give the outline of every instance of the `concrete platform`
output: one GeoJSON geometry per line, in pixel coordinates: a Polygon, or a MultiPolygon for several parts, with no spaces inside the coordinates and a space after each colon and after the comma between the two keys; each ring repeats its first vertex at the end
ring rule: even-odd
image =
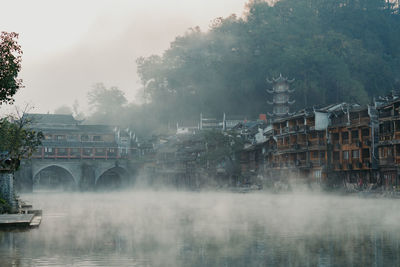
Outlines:
{"type": "Polygon", "coordinates": [[[37,227],[40,225],[42,217],[40,211],[40,214],[28,213],[30,214],[1,214],[0,217],[0,228],[4,228],[8,229],[15,228],[32,228],[37,227]]]}
{"type": "Polygon", "coordinates": [[[16,226],[27,227],[29,226],[34,216],[34,214],[1,214],[0,217],[0,227],[16,226]]]}

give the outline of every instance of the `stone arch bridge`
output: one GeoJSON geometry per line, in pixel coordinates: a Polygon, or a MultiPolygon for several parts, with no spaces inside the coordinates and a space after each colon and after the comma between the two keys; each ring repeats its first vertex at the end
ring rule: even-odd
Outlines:
{"type": "Polygon", "coordinates": [[[130,185],[134,184],[139,169],[142,165],[129,159],[89,159],[85,160],[81,159],[36,159],[32,159],[22,161],[20,168],[16,174],[16,184],[23,191],[30,191],[37,185],[47,178],[46,173],[52,173],[56,180],[52,182],[54,184],[63,182],[67,182],[71,187],[82,190],[92,190],[98,188],[100,185],[107,186],[115,182],[125,185],[130,185]]]}

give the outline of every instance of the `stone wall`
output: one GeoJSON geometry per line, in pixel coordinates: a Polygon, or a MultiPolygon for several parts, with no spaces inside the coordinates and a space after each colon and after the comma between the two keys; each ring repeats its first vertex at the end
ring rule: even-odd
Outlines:
{"type": "Polygon", "coordinates": [[[7,172],[0,172],[0,197],[6,201],[10,205],[13,210],[16,208],[16,204],[14,192],[14,177],[13,173],[7,172]]]}

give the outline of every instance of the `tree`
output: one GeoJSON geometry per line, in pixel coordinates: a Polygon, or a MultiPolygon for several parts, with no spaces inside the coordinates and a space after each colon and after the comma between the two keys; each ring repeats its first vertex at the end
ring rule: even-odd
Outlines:
{"type": "Polygon", "coordinates": [[[59,107],[54,110],[54,114],[55,114],[72,115],[73,113],[72,109],[69,106],[63,105],[59,107]]]}
{"type": "Polygon", "coordinates": [[[7,116],[7,117],[0,119],[0,151],[4,151],[8,152],[8,156],[12,161],[11,170],[15,171],[18,169],[20,160],[24,157],[30,157],[36,148],[37,146],[41,145],[41,141],[43,138],[43,134],[29,129],[29,125],[30,121],[24,116],[18,118],[11,116],[7,116]]]}
{"type": "Polygon", "coordinates": [[[78,100],[75,99],[75,100],[72,107],[73,113],[74,118],[78,120],[84,120],[85,116],[85,114],[80,110],[80,106],[78,100]]]}
{"type": "Polygon", "coordinates": [[[122,91],[116,87],[106,88],[104,84],[98,82],[88,94],[88,99],[89,103],[92,113],[88,120],[93,123],[104,123],[112,125],[116,125],[120,124],[123,119],[122,114],[127,113],[124,110],[127,103],[128,102],[123,91],[122,91]]]}
{"type": "Polygon", "coordinates": [[[154,116],[165,123],[196,118],[200,112],[213,117],[221,117],[223,113],[255,117],[260,113],[265,113],[271,109],[267,104],[267,95],[265,91],[269,86],[264,79],[278,76],[279,72],[296,80],[293,86],[296,90],[294,97],[296,101],[291,111],[309,106],[339,102],[356,102],[366,104],[375,96],[396,89],[400,66],[400,20],[399,7],[386,0],[353,0],[339,1],[317,0],[287,0],[273,1],[253,0],[248,3],[245,17],[230,16],[226,18],[217,18],[206,33],[195,28],[176,38],[162,55],[141,58],[137,61],[138,69],[147,99],[153,109],[154,116]]]}
{"type": "MultiPolygon", "coordinates": [[[[41,140],[44,135],[40,132],[36,132],[28,128],[29,121],[22,116],[16,117],[8,116],[0,119],[0,152],[6,152],[11,159],[12,163],[11,170],[14,171],[18,168],[20,159],[24,156],[30,156],[37,146],[41,144],[41,140]]],[[[21,47],[17,42],[18,34],[13,32],[9,33],[3,31],[0,36],[0,105],[3,103],[14,103],[13,95],[22,87],[22,80],[17,78],[18,74],[21,69],[21,58],[22,52],[21,47]]]]}
{"type": "Polygon", "coordinates": [[[18,74],[21,69],[21,59],[22,51],[20,46],[15,39],[18,39],[18,34],[14,32],[9,33],[5,32],[1,32],[0,39],[0,105],[3,103],[13,103],[14,100],[13,97],[18,90],[22,87],[22,80],[17,78],[18,74]]]}

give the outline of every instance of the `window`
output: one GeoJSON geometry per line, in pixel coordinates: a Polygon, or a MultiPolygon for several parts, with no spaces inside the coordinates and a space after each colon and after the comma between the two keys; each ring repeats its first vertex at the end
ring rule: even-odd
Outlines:
{"type": "Polygon", "coordinates": [[[357,130],[352,130],[351,133],[352,139],[357,139],[360,137],[358,135],[359,131],[357,130]]]}
{"type": "Polygon", "coordinates": [[[68,135],[67,138],[67,140],[72,141],[77,141],[77,136],[75,135],[68,135]]]}
{"type": "Polygon", "coordinates": [[[54,136],[57,137],[54,139],[59,140],[65,140],[65,135],[58,135],[54,136]]]}
{"type": "Polygon", "coordinates": [[[338,141],[339,139],[339,133],[333,133],[332,136],[332,140],[334,141],[338,141]]]}
{"type": "Polygon", "coordinates": [[[287,113],[288,111],[288,107],[284,106],[275,106],[274,109],[275,113],[282,114],[287,113]]]}
{"type": "Polygon", "coordinates": [[[95,152],[97,156],[98,155],[105,155],[105,149],[103,148],[96,148],[95,152]]]}
{"type": "Polygon", "coordinates": [[[279,102],[283,102],[287,101],[287,95],[283,94],[279,94],[275,96],[275,101],[279,102]]]}
{"type": "Polygon", "coordinates": [[[80,149],[78,148],[73,148],[70,150],[70,154],[73,155],[79,155],[80,153],[80,149]]]}
{"type": "Polygon", "coordinates": [[[81,135],[81,141],[89,141],[89,136],[87,135],[81,135]]]}
{"type": "Polygon", "coordinates": [[[369,158],[370,156],[370,152],[369,148],[365,148],[367,149],[363,149],[362,152],[362,157],[365,158],[369,158]]]}
{"type": "Polygon", "coordinates": [[[343,151],[343,160],[348,160],[349,158],[349,151],[343,151]]]}
{"type": "Polygon", "coordinates": [[[342,137],[342,143],[344,144],[348,144],[349,134],[348,132],[343,132],[341,133],[342,137]]]}
{"type": "Polygon", "coordinates": [[[362,136],[364,137],[369,136],[369,131],[370,133],[369,128],[365,128],[363,129],[362,130],[362,136]]]}
{"type": "Polygon", "coordinates": [[[359,157],[359,150],[352,150],[352,159],[358,159],[359,157]]]}
{"type": "Polygon", "coordinates": [[[285,84],[282,84],[278,85],[274,88],[276,88],[275,90],[278,92],[286,91],[288,88],[289,87],[285,84]]]}
{"type": "Polygon", "coordinates": [[[380,148],[379,149],[379,157],[382,158],[386,158],[387,154],[386,156],[386,148],[382,147],[380,148]]]}
{"type": "Polygon", "coordinates": [[[92,156],[93,155],[92,152],[93,152],[91,148],[84,148],[83,150],[83,154],[86,156],[92,156]]]}
{"type": "Polygon", "coordinates": [[[396,121],[395,122],[395,131],[400,131],[400,121],[398,120],[396,121]]]}
{"type": "Polygon", "coordinates": [[[93,141],[102,141],[102,136],[93,136],[93,141]]]}
{"type": "Polygon", "coordinates": [[[318,170],[314,171],[314,178],[318,180],[320,180],[322,177],[322,171],[321,170],[318,170]]]}
{"type": "Polygon", "coordinates": [[[314,158],[318,158],[318,151],[313,151],[312,154],[313,159],[314,158]]]}
{"type": "Polygon", "coordinates": [[[333,152],[333,160],[335,161],[339,161],[340,159],[340,154],[339,153],[341,152],[333,152]]]}

